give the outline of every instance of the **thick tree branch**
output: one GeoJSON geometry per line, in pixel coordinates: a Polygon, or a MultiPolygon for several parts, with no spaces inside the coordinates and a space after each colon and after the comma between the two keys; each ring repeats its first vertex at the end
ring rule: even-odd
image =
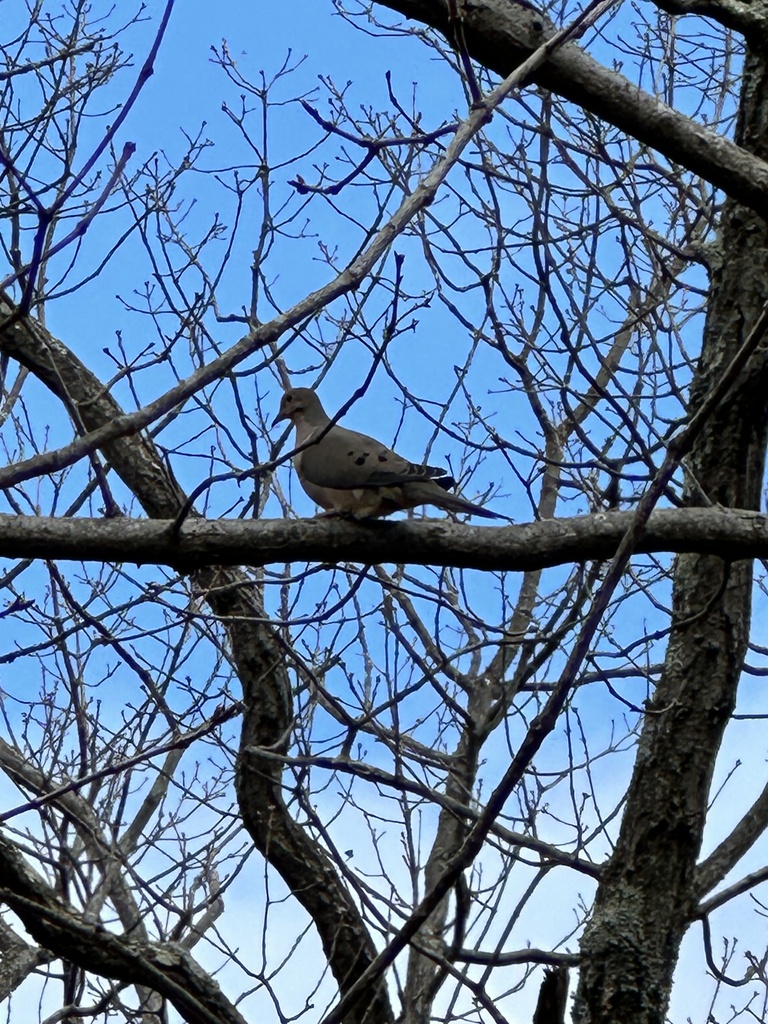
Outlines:
{"type": "MultiPolygon", "coordinates": [[[[547,62],[527,79],[573,102],[661,153],[664,157],[700,175],[743,204],[768,218],[768,163],[655,99],[617,72],[606,69],[575,43],[570,42],[551,55],[547,62]]],[[[555,31],[546,17],[526,4],[500,0],[472,0],[461,5],[463,41],[471,58],[504,77],[555,31]]],[[[454,27],[449,0],[377,0],[381,5],[436,28],[453,44],[454,27]]],[[[755,16],[744,29],[764,37],[764,21],[755,16]]],[[[740,10],[746,16],[746,6],[740,10]]]]}
{"type": "MultiPolygon", "coordinates": [[[[0,515],[0,557],[62,559],[168,565],[186,572],[209,564],[262,566],[296,561],[330,563],[344,562],[436,565],[496,571],[526,571],[574,562],[611,558],[633,517],[631,512],[612,512],[505,527],[471,527],[442,519],[355,522],[327,519],[240,521],[188,520],[178,538],[173,535],[173,521],[70,519],[0,515]]],[[[714,554],[732,561],[768,557],[768,519],[764,514],[747,510],[712,508],[656,510],[635,549],[637,553],[684,552],[714,554]]]]}
{"type": "Polygon", "coordinates": [[[37,946],[29,945],[16,935],[10,926],[0,917],[0,1003],[8,998],[15,990],[37,967],[53,959],[52,954],[37,946]]]}
{"type": "Polygon", "coordinates": [[[655,0],[658,7],[673,15],[693,15],[709,18],[726,27],[741,33],[748,37],[758,37],[768,35],[768,19],[763,5],[740,2],[742,0],[655,0]]]}
{"type": "Polygon", "coordinates": [[[178,945],[131,942],[108,931],[99,924],[87,923],[70,907],[61,902],[41,877],[31,870],[15,846],[0,834],[0,899],[15,912],[31,935],[44,947],[63,959],[80,964],[83,968],[126,983],[142,985],[165,996],[188,1024],[245,1024],[245,1020],[221,992],[216,982],[194,962],[187,952],[178,945]]]}

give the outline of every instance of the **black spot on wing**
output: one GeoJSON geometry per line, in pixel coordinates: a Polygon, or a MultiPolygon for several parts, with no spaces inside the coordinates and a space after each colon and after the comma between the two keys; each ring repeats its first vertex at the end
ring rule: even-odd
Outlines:
{"type": "Polygon", "coordinates": [[[354,449],[348,452],[348,457],[353,459],[355,465],[360,466],[364,466],[371,453],[366,451],[358,454],[354,449]]]}

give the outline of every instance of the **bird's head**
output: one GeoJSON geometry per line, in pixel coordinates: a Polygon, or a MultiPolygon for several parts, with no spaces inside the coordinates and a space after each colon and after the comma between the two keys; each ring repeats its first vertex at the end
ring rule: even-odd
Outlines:
{"type": "Polygon", "coordinates": [[[303,418],[313,424],[321,425],[328,421],[317,395],[309,388],[293,388],[285,391],[282,397],[278,413],[271,426],[274,426],[281,421],[288,420],[295,424],[298,419],[303,418]]]}

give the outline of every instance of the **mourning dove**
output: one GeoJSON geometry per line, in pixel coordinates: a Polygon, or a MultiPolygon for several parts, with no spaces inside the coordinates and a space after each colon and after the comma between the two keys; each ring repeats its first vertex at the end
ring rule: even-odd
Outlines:
{"type": "Polygon", "coordinates": [[[298,478],[305,492],[329,514],[339,514],[361,519],[377,517],[429,503],[450,512],[471,514],[489,518],[506,518],[476,505],[458,495],[447,493],[456,482],[444,469],[412,463],[369,436],[331,423],[317,395],[308,387],[285,390],[273,426],[282,420],[290,420],[296,428],[296,446],[305,446],[293,459],[298,478]]]}

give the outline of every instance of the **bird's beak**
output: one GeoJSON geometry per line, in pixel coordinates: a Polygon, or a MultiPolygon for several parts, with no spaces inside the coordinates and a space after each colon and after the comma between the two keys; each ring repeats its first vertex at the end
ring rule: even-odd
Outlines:
{"type": "Polygon", "coordinates": [[[271,427],[274,428],[278,423],[287,418],[284,412],[280,410],[277,415],[272,422],[271,427]]]}

